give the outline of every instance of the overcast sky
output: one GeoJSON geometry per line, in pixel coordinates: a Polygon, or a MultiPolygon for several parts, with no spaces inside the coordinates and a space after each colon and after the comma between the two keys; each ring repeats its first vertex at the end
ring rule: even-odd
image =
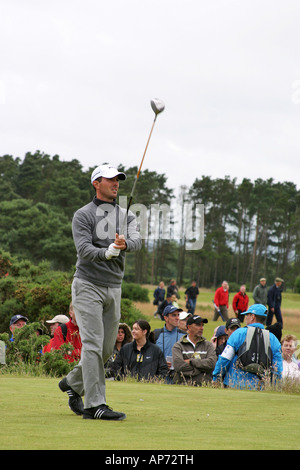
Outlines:
{"type": "Polygon", "coordinates": [[[221,178],[227,175],[239,178],[272,178],[276,181],[293,181],[300,189],[300,4],[298,0],[37,0],[0,0],[0,155],[9,154],[23,159],[26,152],[39,150],[51,155],[58,154],[62,160],[78,159],[85,169],[107,162],[129,166],[140,164],[154,117],[150,104],[152,98],[157,97],[165,101],[166,109],[157,119],[143,168],[166,174],[168,188],[190,185],[203,175],[221,178]]]}

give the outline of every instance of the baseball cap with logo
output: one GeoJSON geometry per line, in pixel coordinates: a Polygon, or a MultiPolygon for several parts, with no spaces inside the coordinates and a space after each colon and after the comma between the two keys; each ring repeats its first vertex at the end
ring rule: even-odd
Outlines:
{"type": "Polygon", "coordinates": [[[197,315],[193,315],[187,319],[187,325],[191,325],[191,324],[195,323],[195,324],[208,323],[208,320],[197,315]]]}
{"type": "Polygon", "coordinates": [[[237,318],[231,318],[226,321],[226,325],[225,325],[227,329],[236,326],[239,328],[241,327],[240,320],[237,318]]]}
{"type": "Polygon", "coordinates": [[[267,308],[264,306],[266,305],[258,304],[254,304],[250,306],[247,311],[243,312],[241,312],[241,315],[253,314],[259,316],[267,317],[267,308]]]}
{"type": "Polygon", "coordinates": [[[28,319],[28,318],[22,315],[18,314],[16,315],[14,315],[10,320],[10,326],[15,323],[19,320],[22,319],[26,321],[27,323],[28,319]]]}
{"type": "Polygon", "coordinates": [[[91,184],[95,180],[100,177],[108,178],[108,179],[113,178],[118,175],[120,180],[124,180],[127,178],[126,177],[125,173],[121,172],[119,172],[116,168],[111,165],[107,164],[105,164],[99,166],[93,170],[91,177],[91,184]]]}
{"type": "Polygon", "coordinates": [[[175,306],[171,304],[170,304],[166,306],[163,312],[163,316],[165,316],[176,311],[180,312],[184,311],[182,309],[175,306]]]}

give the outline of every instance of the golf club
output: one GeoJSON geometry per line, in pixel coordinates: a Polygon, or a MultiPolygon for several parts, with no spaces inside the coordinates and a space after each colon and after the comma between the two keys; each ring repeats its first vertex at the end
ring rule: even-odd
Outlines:
{"type": "Polygon", "coordinates": [[[156,121],[157,115],[164,111],[165,107],[165,104],[159,99],[155,98],[150,101],[151,107],[155,114],[154,120],[151,129],[145,149],[135,180],[133,185],[128,204],[127,209],[127,215],[132,202],[133,196],[135,190],[136,184],[141,172],[141,170],[145,156],[151,136],[156,121]]]}

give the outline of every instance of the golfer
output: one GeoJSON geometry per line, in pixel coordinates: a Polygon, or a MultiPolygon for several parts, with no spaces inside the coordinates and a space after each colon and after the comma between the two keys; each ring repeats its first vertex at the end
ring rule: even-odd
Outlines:
{"type": "Polygon", "coordinates": [[[72,302],[82,342],[82,351],[80,363],[63,379],[59,383],[60,389],[69,395],[69,406],[72,411],[86,419],[122,420],[127,416],[123,413],[113,411],[106,403],[106,394],[104,365],[111,355],[113,351],[118,331],[120,318],[121,285],[124,274],[125,260],[125,252],[139,250],[141,246],[141,238],[137,228],[136,220],[133,214],[116,204],[116,200],[120,180],[126,180],[126,175],[110,165],[103,165],[96,168],[91,175],[91,182],[96,192],[94,199],[88,204],[76,211],[72,224],[73,235],[78,257],[72,287],[72,302]],[[84,406],[82,400],[85,395],[84,406]]]}

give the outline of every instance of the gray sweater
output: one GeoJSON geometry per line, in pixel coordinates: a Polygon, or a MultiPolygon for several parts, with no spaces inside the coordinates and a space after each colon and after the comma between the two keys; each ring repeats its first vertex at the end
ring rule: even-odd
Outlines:
{"type": "Polygon", "coordinates": [[[141,247],[141,238],[137,228],[137,224],[135,216],[129,211],[126,224],[126,210],[115,203],[110,203],[94,198],[90,203],[77,210],[73,218],[72,225],[73,237],[77,252],[77,257],[76,270],[74,276],[88,281],[99,286],[112,287],[120,287],[123,279],[125,267],[125,251],[121,251],[119,255],[109,260],[105,259],[105,253],[109,245],[114,242],[115,237],[115,233],[124,234],[125,236],[127,247],[126,251],[138,251],[141,247]]]}

